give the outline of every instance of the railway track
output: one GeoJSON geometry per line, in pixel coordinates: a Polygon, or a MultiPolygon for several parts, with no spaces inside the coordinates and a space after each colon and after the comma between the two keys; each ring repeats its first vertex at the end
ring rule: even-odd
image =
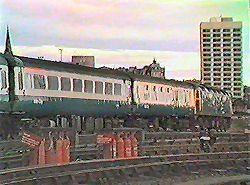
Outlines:
{"type": "Polygon", "coordinates": [[[204,167],[206,169],[214,169],[224,167],[240,166],[246,168],[249,162],[249,151],[243,152],[229,152],[213,153],[191,154],[170,155],[147,157],[140,157],[133,159],[120,159],[98,160],[93,160],[78,162],[74,162],[67,165],[59,166],[28,167],[24,168],[17,168],[8,170],[0,171],[0,184],[25,184],[29,183],[44,184],[57,184],[64,183],[68,184],[77,183],[88,183],[92,181],[98,181],[104,178],[109,178],[124,177],[129,177],[135,175],[155,173],[156,175],[162,171],[168,171],[169,175],[183,172],[188,173],[190,168],[195,169],[204,167]]]}

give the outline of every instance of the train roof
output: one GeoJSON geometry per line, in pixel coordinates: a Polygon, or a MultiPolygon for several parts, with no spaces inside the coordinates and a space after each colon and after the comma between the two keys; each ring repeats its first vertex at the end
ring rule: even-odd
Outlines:
{"type": "Polygon", "coordinates": [[[179,81],[172,79],[166,79],[155,77],[144,75],[134,74],[130,74],[131,78],[135,81],[145,81],[153,83],[158,83],[168,85],[177,86],[193,88],[193,86],[188,83],[183,81],[179,81]]]}
{"type": "Polygon", "coordinates": [[[196,90],[198,88],[210,90],[217,92],[221,92],[221,93],[229,95],[227,92],[221,89],[209,86],[198,82],[192,82],[188,81],[187,83],[188,83],[192,84],[195,88],[196,90]]]}
{"type": "Polygon", "coordinates": [[[22,61],[25,67],[29,67],[40,68],[49,70],[53,70],[57,71],[74,73],[92,75],[102,76],[106,77],[122,79],[130,79],[130,78],[127,73],[121,71],[106,69],[94,68],[92,67],[82,66],[70,63],[60,62],[39,59],[26,57],[22,56],[15,56],[18,58],[22,61]]]}

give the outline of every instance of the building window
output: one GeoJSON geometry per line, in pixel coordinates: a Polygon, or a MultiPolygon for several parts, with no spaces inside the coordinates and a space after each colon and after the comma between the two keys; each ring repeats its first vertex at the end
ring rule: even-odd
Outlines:
{"type": "Polygon", "coordinates": [[[220,81],[222,79],[218,78],[214,78],[214,81],[220,81]]]}
{"type": "Polygon", "coordinates": [[[204,78],[205,81],[210,81],[212,79],[210,78],[204,78]]]}
{"type": "Polygon", "coordinates": [[[213,71],[221,71],[221,68],[214,68],[213,71]]]}
{"type": "Polygon", "coordinates": [[[220,29],[213,29],[213,32],[220,32],[220,29]]]}
{"type": "Polygon", "coordinates": [[[221,61],[221,58],[214,58],[214,61],[221,61]]]}
{"type": "Polygon", "coordinates": [[[204,71],[210,71],[210,68],[204,68],[204,71]]]}
{"type": "Polygon", "coordinates": [[[231,53],[223,53],[223,56],[231,56],[231,53]]]}
{"type": "Polygon", "coordinates": [[[224,61],[231,61],[231,58],[224,58],[224,61]]]}
{"type": "Polygon", "coordinates": [[[62,77],[61,78],[61,90],[64,91],[71,91],[71,85],[70,78],[62,77]]]}
{"type": "Polygon", "coordinates": [[[224,86],[231,86],[231,83],[224,83],[224,86]]]}
{"type": "Polygon", "coordinates": [[[147,84],[146,86],[146,91],[150,90],[149,89],[149,86],[147,84]]]}
{"type": "Polygon", "coordinates": [[[215,52],[220,52],[220,49],[216,49],[218,48],[212,50],[215,52]]]}
{"type": "Polygon", "coordinates": [[[232,75],[239,77],[241,76],[241,73],[235,73],[232,75]]]}
{"type": "Polygon", "coordinates": [[[93,93],[93,81],[88,80],[84,80],[84,92],[87,93],[93,93]]]}
{"type": "Polygon", "coordinates": [[[103,94],[103,82],[96,81],[95,84],[95,93],[98,94],[103,94]]]}
{"type": "Polygon", "coordinates": [[[108,95],[112,95],[113,93],[112,94],[113,84],[112,83],[106,82],[105,83],[105,94],[108,95]]]}
{"type": "Polygon", "coordinates": [[[210,32],[210,29],[203,29],[203,32],[210,32]]]}
{"type": "Polygon", "coordinates": [[[203,39],[203,42],[210,42],[210,39],[203,39]]]}
{"type": "Polygon", "coordinates": [[[234,66],[241,66],[241,64],[235,63],[234,66]]]}
{"type": "Polygon", "coordinates": [[[236,28],[232,30],[235,32],[240,32],[242,30],[240,28],[236,28]]]}
{"type": "Polygon", "coordinates": [[[241,56],[241,53],[234,53],[234,56],[241,56]]]}
{"type": "Polygon", "coordinates": [[[213,47],[220,47],[220,44],[213,44],[213,47]]]}
{"type": "Polygon", "coordinates": [[[241,83],[234,83],[234,86],[241,86],[241,83]]]}
{"type": "Polygon", "coordinates": [[[214,73],[214,76],[221,76],[221,74],[219,73],[214,73]]]}
{"type": "Polygon", "coordinates": [[[241,96],[241,93],[234,93],[234,96],[241,96]]]}
{"type": "Polygon", "coordinates": [[[231,71],[231,68],[224,68],[224,71],[231,71]]]}
{"type": "Polygon", "coordinates": [[[210,56],[210,54],[208,53],[204,53],[203,56],[210,56]]]}
{"type": "Polygon", "coordinates": [[[221,64],[219,63],[214,63],[214,66],[221,66],[221,64]]]}
{"type": "Polygon", "coordinates": [[[240,39],[238,39],[235,38],[232,40],[238,42],[242,40],[240,39]]]}
{"type": "Polygon", "coordinates": [[[242,35],[240,34],[233,34],[234,37],[240,37],[242,35]]]}
{"type": "Polygon", "coordinates": [[[222,75],[227,76],[231,76],[231,73],[225,73],[222,75]]]}
{"type": "Polygon", "coordinates": [[[210,37],[210,34],[203,34],[203,37],[210,37]]]}
{"type": "Polygon", "coordinates": [[[204,76],[210,76],[210,73],[204,73],[204,76]]]}
{"type": "Polygon", "coordinates": [[[220,42],[220,39],[213,39],[213,42],[220,42]]]}
{"type": "Polygon", "coordinates": [[[6,71],[1,70],[1,84],[2,82],[1,86],[1,90],[6,89],[7,88],[6,75],[6,71]]]}
{"type": "Polygon", "coordinates": [[[49,76],[47,77],[48,83],[48,89],[51,90],[58,90],[59,86],[58,83],[58,77],[54,76],[49,76]]]}
{"type": "Polygon", "coordinates": [[[224,78],[224,81],[231,81],[231,78],[224,78]]]}
{"type": "Polygon", "coordinates": [[[202,60],[207,61],[211,61],[210,58],[205,58],[202,60]]]}
{"type": "Polygon", "coordinates": [[[230,47],[232,45],[228,43],[225,43],[224,42],[223,47],[230,47]]]}
{"type": "Polygon", "coordinates": [[[203,47],[209,47],[211,45],[209,44],[203,44],[203,47]]]}
{"type": "Polygon", "coordinates": [[[220,34],[213,34],[213,37],[220,37],[220,34]]]}
{"type": "Polygon", "coordinates": [[[210,64],[205,63],[204,66],[206,67],[210,67],[210,64]]]}
{"type": "Polygon", "coordinates": [[[231,64],[229,63],[225,63],[224,66],[231,66],[231,64]]]}
{"type": "Polygon", "coordinates": [[[230,34],[223,34],[223,37],[230,37],[230,34]]]}
{"type": "Polygon", "coordinates": [[[34,81],[34,88],[37,89],[45,89],[46,88],[45,81],[45,77],[43,75],[39,75],[35,74],[33,75],[34,81]]]}
{"type": "Polygon", "coordinates": [[[241,78],[234,78],[234,81],[241,81],[241,78]]]}
{"type": "Polygon", "coordinates": [[[221,86],[221,83],[214,83],[215,86],[221,86]]]}
{"type": "Polygon", "coordinates": [[[241,91],[241,88],[234,88],[234,91],[241,91]]]}
{"type": "Polygon", "coordinates": [[[211,51],[211,49],[205,48],[204,47],[203,51],[211,51]]]}
{"type": "Polygon", "coordinates": [[[221,56],[221,54],[219,53],[214,53],[214,56],[221,56]]]}
{"type": "Polygon", "coordinates": [[[232,50],[241,52],[241,49],[239,48],[235,48],[232,50]]]}
{"type": "Polygon", "coordinates": [[[73,79],[73,91],[78,92],[82,92],[82,80],[80,79],[73,79]]]}
{"type": "Polygon", "coordinates": [[[241,61],[241,58],[235,58],[232,60],[237,61],[241,61]]]}
{"type": "Polygon", "coordinates": [[[120,97],[121,93],[121,84],[114,83],[114,93],[115,95],[119,95],[120,97]]]}
{"type": "Polygon", "coordinates": [[[233,46],[236,47],[240,47],[242,45],[238,43],[234,43],[233,46]]]}
{"type": "Polygon", "coordinates": [[[232,50],[230,49],[223,49],[223,52],[230,52],[232,50]]]}
{"type": "Polygon", "coordinates": [[[223,42],[230,42],[232,40],[230,39],[223,39],[223,42]]]}
{"type": "Polygon", "coordinates": [[[230,29],[223,29],[223,32],[230,32],[230,29]]]}

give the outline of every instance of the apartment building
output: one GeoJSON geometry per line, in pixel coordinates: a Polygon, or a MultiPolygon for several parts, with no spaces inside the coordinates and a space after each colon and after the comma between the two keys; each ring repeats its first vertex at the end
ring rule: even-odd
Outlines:
{"type": "Polygon", "coordinates": [[[234,22],[232,17],[214,17],[210,18],[209,22],[200,22],[200,45],[201,67],[201,80],[204,84],[223,89],[230,93],[233,98],[242,98],[243,93],[242,76],[242,22],[234,22]]]}

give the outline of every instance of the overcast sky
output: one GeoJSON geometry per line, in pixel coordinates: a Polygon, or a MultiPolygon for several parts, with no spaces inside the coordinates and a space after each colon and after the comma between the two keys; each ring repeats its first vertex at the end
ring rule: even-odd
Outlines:
{"type": "Polygon", "coordinates": [[[249,17],[248,0],[44,0],[40,1],[36,0],[0,0],[0,51],[3,51],[5,39],[6,25],[9,24],[14,54],[34,57],[43,56],[47,59],[60,60],[59,48],[63,48],[63,60],[66,62],[70,61],[72,55],[94,55],[96,58],[96,67],[105,65],[111,67],[126,66],[136,66],[140,67],[150,64],[155,56],[160,65],[166,67],[166,78],[185,79],[200,78],[199,29],[200,22],[206,22],[211,17],[222,15],[233,17],[235,21],[243,21],[243,41],[244,53],[243,73],[245,85],[250,85],[249,39],[249,17]]]}

